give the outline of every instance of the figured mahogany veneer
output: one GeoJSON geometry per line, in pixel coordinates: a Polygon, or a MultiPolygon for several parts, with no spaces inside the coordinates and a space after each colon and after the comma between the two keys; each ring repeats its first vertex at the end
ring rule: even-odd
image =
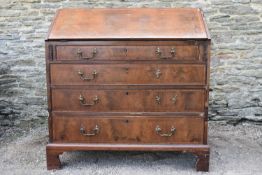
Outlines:
{"type": "Polygon", "coordinates": [[[94,46],[84,46],[80,45],[57,46],[56,49],[57,56],[57,60],[80,60],[86,57],[92,57],[92,53],[95,49],[95,54],[96,60],[159,60],[159,56],[155,54],[158,49],[161,53],[163,59],[184,60],[199,60],[199,51],[197,45],[183,45],[178,42],[170,46],[165,46],[161,45],[159,46],[155,43],[157,45],[151,46],[94,46]],[[175,52],[173,57],[170,51],[175,47],[175,52]],[[81,56],[78,55],[81,54],[81,56]]]}
{"type": "Polygon", "coordinates": [[[87,85],[116,84],[159,84],[196,85],[205,85],[206,79],[206,69],[205,65],[199,64],[151,64],[145,63],[143,64],[96,64],[92,65],[76,64],[52,64],[50,67],[51,75],[51,83],[54,85],[87,85]],[[87,79],[82,79],[82,77],[86,78],[91,77],[91,80],[87,79]],[[79,75],[79,71],[83,73],[83,76],[79,75]],[[96,74],[93,78],[93,72],[96,72],[96,74]]]}
{"type": "Polygon", "coordinates": [[[180,90],[182,89],[172,90],[168,89],[162,90],[157,89],[151,90],[106,90],[70,89],[54,89],[52,92],[52,109],[55,111],[79,111],[102,112],[157,112],[204,112],[205,108],[204,104],[205,94],[205,90],[180,90]],[[80,95],[83,97],[86,103],[92,103],[95,96],[97,96],[98,99],[95,105],[89,106],[84,105],[86,104],[81,104],[79,99],[80,95]]]}
{"type": "Polygon", "coordinates": [[[108,143],[135,144],[199,144],[203,143],[203,137],[204,121],[202,117],[190,116],[184,117],[182,116],[172,117],[160,116],[162,117],[152,116],[141,117],[133,116],[117,116],[104,117],[90,116],[79,116],[69,117],[57,115],[54,115],[53,125],[56,126],[53,131],[53,135],[54,143],[108,143]],[[83,127],[86,132],[92,132],[96,125],[97,125],[99,129],[99,133],[94,136],[84,136],[79,133],[79,128],[83,127]],[[174,137],[163,137],[159,136],[156,132],[156,127],[158,126],[163,130],[162,133],[170,133],[173,126],[175,128],[174,137]]]}
{"type": "Polygon", "coordinates": [[[51,27],[52,30],[49,32],[48,39],[54,40],[65,39],[76,39],[74,40],[92,39],[96,40],[103,39],[177,39],[207,39],[209,36],[203,20],[202,15],[199,9],[189,8],[180,8],[174,9],[162,8],[149,8],[131,9],[124,8],[110,9],[102,8],[100,9],[63,9],[59,11],[56,18],[51,27]]]}
{"type": "Polygon", "coordinates": [[[210,38],[201,11],[193,8],[159,9],[137,9],[63,9],[59,10],[51,26],[46,43],[46,62],[49,120],[49,143],[46,148],[47,154],[47,169],[57,169],[62,166],[58,156],[66,151],[106,150],[125,151],[175,151],[192,153],[197,156],[196,167],[197,171],[209,171],[209,147],[207,143],[208,117],[208,103],[210,48],[210,38]]]}

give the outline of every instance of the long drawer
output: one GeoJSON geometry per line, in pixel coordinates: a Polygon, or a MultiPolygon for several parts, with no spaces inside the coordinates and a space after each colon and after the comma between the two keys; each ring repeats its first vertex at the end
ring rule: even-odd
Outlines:
{"type": "Polygon", "coordinates": [[[167,84],[190,85],[204,85],[206,80],[205,77],[206,70],[205,65],[199,64],[94,64],[90,65],[80,64],[51,64],[50,68],[51,74],[51,84],[56,85],[89,85],[96,84],[94,85],[103,84],[167,84]]]}
{"type": "Polygon", "coordinates": [[[158,144],[199,144],[203,143],[204,122],[203,118],[194,116],[180,117],[162,117],[160,118],[151,116],[145,117],[129,117],[125,116],[117,117],[101,117],[79,116],[78,115],[72,116],[58,116],[54,115],[53,122],[53,141],[57,143],[63,142],[70,143],[112,143],[147,144],[158,144]]]}
{"type": "Polygon", "coordinates": [[[174,90],[172,89],[136,90],[101,90],[79,89],[52,89],[52,109],[55,111],[79,111],[102,112],[204,112],[205,90],[203,89],[188,90],[178,89],[174,90]]]}
{"type": "Polygon", "coordinates": [[[60,45],[56,46],[56,60],[92,60],[90,59],[98,60],[160,60],[164,59],[175,60],[182,60],[201,61],[199,55],[199,50],[198,45],[192,45],[184,45],[162,46],[164,45],[158,46],[157,45],[151,46],[111,46],[113,45],[106,46],[102,46],[72,45],[60,45]]]}

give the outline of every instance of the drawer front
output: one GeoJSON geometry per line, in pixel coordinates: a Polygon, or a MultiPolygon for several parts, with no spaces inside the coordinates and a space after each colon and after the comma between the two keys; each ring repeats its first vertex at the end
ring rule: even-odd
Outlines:
{"type": "Polygon", "coordinates": [[[52,89],[52,109],[55,111],[79,111],[102,112],[204,112],[205,90],[101,90],[69,89],[52,89]]]}
{"type": "Polygon", "coordinates": [[[161,60],[165,59],[172,60],[199,60],[199,49],[197,45],[184,45],[178,46],[180,45],[172,46],[94,46],[74,45],[70,46],[70,45],[65,46],[58,45],[56,48],[56,59],[59,60],[161,60]]]}
{"type": "Polygon", "coordinates": [[[205,77],[205,65],[193,64],[127,64],[107,64],[103,65],[97,64],[93,65],[69,64],[51,64],[51,83],[54,85],[81,85],[104,84],[175,84],[198,85],[204,85],[206,80],[205,77]]]}
{"type": "Polygon", "coordinates": [[[144,143],[152,144],[156,143],[171,144],[199,144],[203,143],[203,139],[204,125],[203,118],[197,117],[160,117],[162,118],[154,117],[106,117],[101,117],[79,116],[54,116],[53,121],[53,134],[54,142],[79,143],[124,143],[135,144],[144,143]]]}

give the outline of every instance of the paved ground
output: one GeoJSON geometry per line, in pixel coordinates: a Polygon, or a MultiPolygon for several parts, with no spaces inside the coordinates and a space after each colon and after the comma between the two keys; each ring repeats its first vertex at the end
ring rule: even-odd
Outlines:
{"type": "MultiPolygon", "coordinates": [[[[47,128],[38,128],[30,131],[31,132],[25,136],[20,137],[15,140],[1,143],[0,148],[0,175],[7,175],[18,174],[29,175],[48,174],[61,175],[74,174],[79,175],[83,174],[106,175],[137,175],[155,175],[159,174],[164,175],[174,175],[209,174],[207,173],[196,173],[194,167],[194,156],[187,154],[182,154],[163,152],[150,153],[144,152],[78,152],[64,153],[61,158],[64,169],[57,171],[47,171],[45,159],[45,146],[47,142],[47,128]]],[[[216,122],[211,122],[209,132],[209,143],[211,146],[210,174],[226,175],[237,174],[249,175],[262,174],[262,126],[247,123],[234,126],[216,122]]]]}

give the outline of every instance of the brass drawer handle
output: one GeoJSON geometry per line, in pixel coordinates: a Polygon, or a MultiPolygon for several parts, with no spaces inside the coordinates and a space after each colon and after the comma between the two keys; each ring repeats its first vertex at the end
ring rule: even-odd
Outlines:
{"type": "Polygon", "coordinates": [[[85,76],[83,72],[80,70],[79,69],[78,74],[80,77],[80,79],[86,81],[84,80],[88,81],[92,80],[96,78],[98,73],[97,72],[96,70],[93,71],[91,76],[85,76]]]}
{"type": "Polygon", "coordinates": [[[172,97],[173,104],[175,104],[177,100],[177,95],[176,95],[172,97]]]}
{"type": "Polygon", "coordinates": [[[83,95],[80,94],[79,99],[81,105],[86,106],[93,106],[99,102],[99,100],[98,96],[96,96],[93,98],[91,103],[87,103],[85,97],[84,99],[83,95]]]}
{"type": "Polygon", "coordinates": [[[81,49],[80,48],[77,50],[77,54],[80,60],[81,59],[91,59],[95,57],[97,53],[97,49],[95,48],[93,49],[90,57],[83,57],[83,53],[81,49]]]}
{"type": "Polygon", "coordinates": [[[161,103],[161,97],[160,96],[156,96],[155,99],[156,103],[159,104],[161,103]]]}
{"type": "Polygon", "coordinates": [[[81,126],[80,129],[80,134],[82,134],[84,136],[95,136],[95,135],[99,134],[99,130],[100,130],[98,125],[95,125],[95,129],[94,127],[91,132],[87,133],[89,132],[85,131],[85,128],[81,126]]]}
{"type": "MultiPolygon", "coordinates": [[[[156,97],[155,95],[155,100],[157,104],[161,104],[161,98],[158,94],[156,97]]],[[[175,103],[176,105],[177,99],[177,95],[174,95],[171,99],[174,105],[175,103]]]]}
{"type": "Polygon", "coordinates": [[[158,124],[155,129],[155,132],[162,137],[170,137],[175,134],[176,130],[176,128],[172,126],[169,133],[162,133],[161,134],[162,130],[159,126],[158,124]]]}
{"type": "Polygon", "coordinates": [[[155,51],[157,55],[160,59],[169,59],[174,57],[176,53],[176,51],[174,47],[172,48],[171,48],[170,52],[171,56],[170,57],[166,56],[163,56],[163,55],[159,47],[157,47],[156,51],[155,51]]]}
{"type": "Polygon", "coordinates": [[[157,69],[155,73],[156,78],[159,79],[162,74],[163,73],[159,70],[161,69],[157,69]]]}

